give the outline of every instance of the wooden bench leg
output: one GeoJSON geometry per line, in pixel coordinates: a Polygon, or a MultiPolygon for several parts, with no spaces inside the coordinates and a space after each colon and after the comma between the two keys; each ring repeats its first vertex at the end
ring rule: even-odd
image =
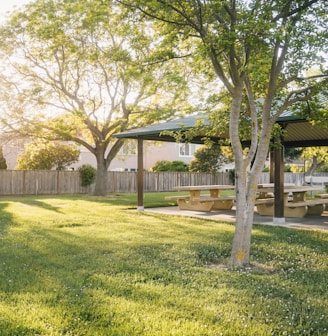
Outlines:
{"type": "Polygon", "coordinates": [[[285,206],[284,212],[285,216],[285,217],[289,217],[302,218],[306,215],[308,211],[308,207],[307,206],[291,207],[285,206]]]}
{"type": "Polygon", "coordinates": [[[309,206],[308,204],[308,208],[307,215],[318,215],[320,216],[325,209],[325,204],[319,204],[315,205],[311,205],[309,206]]]}
{"type": "Polygon", "coordinates": [[[262,216],[273,216],[274,212],[274,208],[273,204],[258,204],[256,205],[257,209],[257,212],[262,216]]]}
{"type": "Polygon", "coordinates": [[[230,210],[233,206],[233,200],[222,200],[218,201],[214,201],[213,210],[230,210]]]}
{"type": "Polygon", "coordinates": [[[186,202],[186,200],[182,199],[178,199],[177,202],[180,210],[184,210],[203,211],[207,211],[205,212],[211,211],[211,210],[213,206],[213,201],[202,202],[198,202],[194,201],[186,202]]]}

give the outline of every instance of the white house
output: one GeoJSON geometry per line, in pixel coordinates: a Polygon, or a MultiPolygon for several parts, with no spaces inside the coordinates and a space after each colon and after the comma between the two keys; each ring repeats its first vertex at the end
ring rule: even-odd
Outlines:
{"type": "MultiPolygon", "coordinates": [[[[166,160],[170,161],[177,160],[189,163],[193,158],[194,151],[200,146],[195,144],[182,144],[166,142],[162,142],[144,141],[144,168],[149,171],[155,164],[158,160],[166,160]]],[[[117,156],[112,162],[108,170],[119,171],[137,171],[137,140],[126,140],[123,146],[117,156]]],[[[3,153],[7,163],[7,169],[12,170],[16,168],[18,155],[25,151],[25,143],[30,142],[25,138],[16,138],[2,143],[3,153]]],[[[95,156],[84,147],[80,147],[80,157],[78,162],[69,167],[73,169],[76,169],[84,164],[90,164],[96,167],[96,161],[95,156]]]]}
{"type": "MultiPolygon", "coordinates": [[[[169,161],[178,160],[188,163],[193,159],[195,150],[199,147],[199,145],[193,144],[183,144],[167,142],[162,142],[144,141],[144,169],[149,170],[160,160],[165,160],[169,161]]],[[[109,168],[112,171],[137,171],[137,140],[126,140],[125,143],[116,157],[112,162],[109,168]]],[[[93,154],[83,147],[81,147],[80,161],[70,166],[75,169],[76,169],[83,164],[90,164],[96,167],[96,160],[93,154]]]]}

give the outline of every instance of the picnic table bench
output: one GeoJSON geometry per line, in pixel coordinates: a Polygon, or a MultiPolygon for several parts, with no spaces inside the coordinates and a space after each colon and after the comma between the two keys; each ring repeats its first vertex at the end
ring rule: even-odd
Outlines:
{"type": "Polygon", "coordinates": [[[316,193],[315,198],[328,199],[328,194],[326,193],[324,194],[317,194],[316,193]]]}
{"type": "Polygon", "coordinates": [[[319,199],[317,200],[308,200],[301,202],[294,202],[296,203],[290,202],[289,201],[288,206],[292,208],[301,207],[307,207],[307,210],[306,215],[321,215],[322,213],[325,209],[325,205],[328,204],[328,199],[319,199]]]}
{"type": "Polygon", "coordinates": [[[189,195],[166,196],[165,199],[170,200],[176,200],[180,210],[210,211],[213,210],[231,209],[236,196],[220,196],[221,190],[232,190],[236,188],[232,185],[204,185],[200,186],[179,186],[174,188],[175,190],[180,191],[189,191],[189,195]],[[201,195],[201,191],[208,191],[211,192],[207,195],[201,195]]]}
{"type": "MultiPolygon", "coordinates": [[[[284,215],[287,217],[296,217],[301,218],[307,215],[321,215],[324,210],[325,210],[325,206],[328,202],[328,198],[321,198],[313,200],[306,199],[307,192],[318,190],[320,190],[320,188],[308,186],[291,186],[285,185],[284,190],[284,215]]],[[[259,197],[256,201],[257,210],[260,215],[270,215],[270,216],[274,214],[274,202],[272,197],[265,197],[270,194],[270,195],[274,193],[274,189],[270,186],[261,186],[258,190],[260,199],[259,197]],[[265,199],[270,199],[270,201],[266,202],[265,199]]]]}

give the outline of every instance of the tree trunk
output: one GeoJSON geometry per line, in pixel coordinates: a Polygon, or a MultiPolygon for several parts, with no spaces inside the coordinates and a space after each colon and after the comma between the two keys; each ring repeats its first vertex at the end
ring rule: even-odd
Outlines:
{"type": "Polygon", "coordinates": [[[118,138],[114,143],[108,151],[108,143],[105,141],[100,141],[96,143],[96,147],[93,152],[96,158],[97,162],[97,173],[95,187],[94,195],[101,196],[105,196],[108,191],[107,179],[108,175],[108,169],[112,161],[116,156],[123,144],[123,140],[118,138]],[[106,156],[107,150],[108,152],[106,156]]]}
{"type": "Polygon", "coordinates": [[[99,196],[105,196],[107,192],[107,172],[106,161],[103,155],[97,155],[97,173],[96,178],[94,195],[99,196]]]}
{"type": "Polygon", "coordinates": [[[259,146],[262,151],[258,151],[253,165],[250,170],[246,166],[238,167],[236,166],[236,216],[235,231],[232,246],[232,250],[228,266],[234,269],[247,267],[250,263],[251,238],[254,214],[254,210],[257,190],[258,177],[264,165],[269,146],[269,139],[262,139],[259,146]]]}
{"type": "Polygon", "coordinates": [[[318,160],[317,156],[313,156],[313,159],[311,165],[307,171],[305,172],[305,176],[311,176],[314,172],[317,169],[322,168],[320,167],[324,166],[325,162],[323,161],[318,162],[318,160]]]}
{"type": "Polygon", "coordinates": [[[250,257],[251,239],[254,211],[256,191],[256,184],[255,187],[255,191],[253,186],[249,192],[247,192],[247,182],[243,176],[241,179],[237,177],[236,182],[236,188],[237,192],[236,199],[236,216],[235,231],[232,245],[232,249],[230,259],[228,265],[231,268],[244,268],[250,264],[250,257]]]}
{"type": "Polygon", "coordinates": [[[233,97],[230,118],[230,138],[235,157],[236,184],[236,216],[235,231],[232,246],[231,256],[228,265],[231,268],[243,268],[249,265],[250,261],[250,256],[251,238],[254,214],[254,210],[257,190],[258,177],[264,166],[269,147],[271,130],[269,125],[266,130],[262,130],[255,157],[244,157],[243,149],[240,142],[238,126],[239,118],[241,108],[242,95],[240,90],[239,96],[233,97]]]}
{"type": "Polygon", "coordinates": [[[235,232],[233,240],[231,255],[229,261],[228,266],[233,269],[239,268],[243,268],[247,267],[250,263],[250,257],[251,237],[253,217],[253,206],[248,206],[245,204],[244,208],[240,208],[245,210],[245,212],[238,211],[235,232]]]}

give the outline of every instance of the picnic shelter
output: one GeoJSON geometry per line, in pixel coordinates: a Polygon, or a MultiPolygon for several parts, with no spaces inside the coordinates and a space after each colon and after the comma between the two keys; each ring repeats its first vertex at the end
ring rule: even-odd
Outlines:
{"type": "MultiPolygon", "coordinates": [[[[284,131],[282,136],[278,140],[282,146],[274,146],[273,152],[270,152],[270,182],[274,183],[275,196],[274,207],[274,218],[279,224],[284,222],[283,190],[284,188],[284,152],[282,148],[290,148],[320,146],[328,146],[328,119],[325,127],[313,125],[306,117],[301,117],[291,113],[284,113],[278,118],[277,122],[284,131]]],[[[177,132],[183,133],[193,128],[201,122],[206,128],[210,122],[206,113],[199,115],[193,115],[160,123],[115,134],[114,137],[125,139],[136,139],[138,144],[138,173],[137,182],[138,204],[138,210],[142,212],[143,208],[143,141],[146,140],[172,142],[176,142],[176,139],[172,133],[177,132]]],[[[188,139],[188,143],[203,144],[206,135],[204,130],[204,134],[199,133],[191,139],[188,139]]],[[[229,131],[227,130],[222,133],[209,137],[215,142],[229,139],[229,131]]],[[[246,141],[242,144],[247,147],[249,141],[246,141]]],[[[275,143],[278,139],[272,139],[275,143]]]]}

